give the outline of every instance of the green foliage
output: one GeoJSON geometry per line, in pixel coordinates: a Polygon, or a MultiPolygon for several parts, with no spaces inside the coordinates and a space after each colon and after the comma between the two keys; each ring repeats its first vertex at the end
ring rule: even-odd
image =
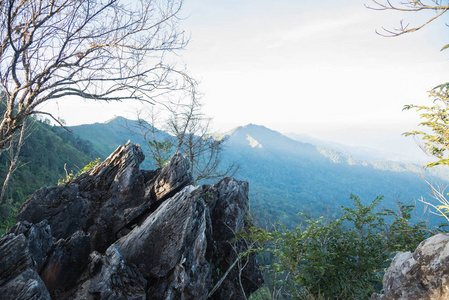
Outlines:
{"type": "Polygon", "coordinates": [[[410,224],[412,206],[399,203],[400,210],[397,214],[391,210],[375,212],[382,198],[378,197],[368,205],[363,205],[359,198],[351,195],[352,207],[342,207],[342,217],[334,220],[328,220],[322,217],[315,220],[303,214],[304,222],[303,226],[299,226],[294,230],[288,230],[280,224],[279,229],[271,231],[252,227],[250,237],[261,245],[256,251],[263,253],[268,253],[272,255],[272,263],[265,266],[265,270],[270,276],[268,280],[273,295],[277,291],[284,299],[368,299],[375,290],[375,286],[380,286],[384,269],[388,266],[393,255],[397,251],[413,250],[428,234],[419,224],[410,224]]]}
{"type": "MultiPolygon", "coordinates": [[[[67,168],[74,169],[78,169],[78,166],[83,166],[94,158],[100,156],[92,147],[90,143],[75,136],[71,133],[57,126],[51,126],[43,122],[36,121],[28,130],[26,139],[19,156],[18,168],[12,175],[8,186],[6,190],[4,203],[0,204],[0,232],[4,232],[6,228],[14,224],[18,208],[30,195],[38,189],[46,186],[55,185],[64,173],[64,164],[67,168]]],[[[10,163],[9,152],[3,152],[0,156],[0,178],[5,179],[10,163]]]]}
{"type": "Polygon", "coordinates": [[[158,168],[160,168],[167,164],[170,160],[173,154],[173,150],[174,144],[170,138],[166,139],[160,142],[153,138],[152,140],[148,141],[147,145],[148,144],[150,156],[153,160],[158,168]]]}
{"type": "MultiPolygon", "coordinates": [[[[389,225],[388,231],[385,231],[388,244],[388,248],[390,252],[401,252],[414,251],[417,245],[422,241],[431,235],[427,229],[426,231],[427,225],[424,221],[415,222],[415,223],[410,222],[415,206],[398,202],[397,210],[389,209],[384,209],[377,214],[386,220],[389,225]]],[[[447,225],[446,223],[442,223],[435,229],[438,231],[444,232],[447,225]]]]}
{"type": "MultiPolygon", "coordinates": [[[[77,166],[83,166],[96,157],[98,157],[98,154],[89,143],[79,138],[59,127],[55,127],[36,121],[32,126],[27,133],[27,137],[21,151],[19,158],[18,168],[13,174],[5,195],[5,199],[14,199],[15,202],[23,203],[25,199],[38,189],[42,187],[56,184],[63,175],[65,176],[64,165],[69,169],[77,169],[77,166]]],[[[3,152],[0,158],[0,178],[4,179],[9,166],[10,160],[8,152],[3,152]]]]}
{"type": "Polygon", "coordinates": [[[10,200],[5,203],[0,204],[0,236],[4,234],[8,229],[9,227],[13,226],[16,222],[16,217],[18,210],[20,206],[20,203],[10,200]]]}
{"type": "MultiPolygon", "coordinates": [[[[351,206],[349,198],[351,193],[359,196],[367,204],[369,199],[373,199],[378,195],[385,195],[382,205],[388,208],[394,208],[396,199],[399,194],[402,201],[428,196],[429,188],[420,176],[422,169],[418,165],[403,164],[391,162],[377,162],[351,161],[344,155],[331,151],[318,151],[316,147],[310,144],[304,144],[290,139],[280,134],[258,126],[254,126],[250,128],[240,128],[233,132],[223,156],[226,161],[237,161],[240,167],[236,175],[238,179],[248,181],[250,186],[249,194],[251,210],[260,226],[265,227],[277,222],[281,223],[289,229],[294,229],[300,220],[297,214],[298,210],[315,218],[328,213],[330,201],[338,205],[330,208],[331,218],[337,218],[341,216],[340,206],[351,206]],[[254,148],[249,145],[247,139],[248,135],[257,140],[264,147],[260,148],[254,148]],[[340,163],[336,163],[331,160],[331,155],[340,163]]],[[[432,168],[424,171],[425,178],[432,182],[439,182],[442,186],[446,186],[449,172],[444,173],[440,168],[432,168]]],[[[417,211],[424,211],[423,203],[417,203],[417,211]]],[[[441,221],[431,215],[431,222],[441,221]]]]}
{"type": "Polygon", "coordinates": [[[73,170],[70,171],[70,173],[66,174],[66,177],[62,179],[58,180],[58,185],[66,184],[67,183],[78,177],[82,174],[91,170],[100,163],[100,158],[98,158],[90,162],[79,171],[78,171],[75,175],[73,170]]]}
{"type": "Polygon", "coordinates": [[[252,300],[262,300],[271,299],[272,297],[272,296],[269,289],[266,287],[262,287],[250,295],[249,299],[252,300]]]}
{"type": "Polygon", "coordinates": [[[424,127],[428,130],[422,131],[417,130],[404,133],[405,136],[420,136],[424,143],[424,148],[427,153],[439,159],[437,162],[427,164],[426,167],[432,167],[438,165],[449,165],[449,159],[448,155],[449,145],[449,116],[448,112],[449,106],[449,82],[436,87],[429,92],[429,95],[434,105],[430,106],[418,105],[408,105],[404,106],[404,110],[414,109],[418,112],[420,112],[420,117],[423,121],[418,125],[424,127]]]}

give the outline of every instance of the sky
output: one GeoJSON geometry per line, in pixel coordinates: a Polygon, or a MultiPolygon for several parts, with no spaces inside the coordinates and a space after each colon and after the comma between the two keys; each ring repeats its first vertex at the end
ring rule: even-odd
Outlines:
{"type": "MultiPolygon", "coordinates": [[[[427,17],[420,14],[370,10],[364,6],[373,4],[368,0],[279,0],[275,1],[259,0],[187,0],[182,11],[183,20],[180,25],[191,37],[190,42],[186,49],[179,52],[179,63],[186,66],[189,74],[199,80],[206,114],[214,118],[214,130],[224,131],[250,123],[262,125],[281,132],[293,132],[352,145],[375,146],[381,136],[393,136],[399,139],[402,132],[414,129],[419,120],[415,111],[402,112],[404,104],[431,104],[426,92],[438,84],[446,82],[449,74],[448,67],[449,51],[439,51],[445,44],[449,29],[441,19],[414,33],[393,38],[383,37],[375,33],[384,27],[390,29],[398,26],[400,19],[415,25],[427,17]]],[[[77,101],[59,102],[46,108],[66,120],[68,125],[102,122],[119,115],[135,119],[135,107],[116,104],[99,104],[91,105],[77,101]]]]}

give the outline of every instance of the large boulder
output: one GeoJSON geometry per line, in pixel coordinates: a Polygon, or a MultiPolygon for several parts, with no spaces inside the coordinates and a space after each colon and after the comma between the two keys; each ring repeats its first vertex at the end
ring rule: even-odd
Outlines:
{"type": "Polygon", "coordinates": [[[104,256],[95,251],[90,254],[90,261],[87,273],[88,278],[78,289],[73,298],[74,299],[102,299],[119,300],[123,299],[136,300],[142,300],[146,299],[146,294],[145,290],[147,282],[135,266],[127,263],[122,256],[115,245],[111,245],[107,250],[104,256]]]}
{"type": "Polygon", "coordinates": [[[449,299],[449,234],[437,234],[420,243],[414,253],[409,252],[399,253],[394,258],[383,279],[383,295],[375,294],[370,299],[395,300],[399,299],[404,300],[418,299],[423,300],[438,300],[449,299]]]}
{"type": "Polygon", "coordinates": [[[192,181],[191,175],[188,171],[188,163],[179,155],[175,155],[168,166],[160,170],[152,171],[140,170],[139,165],[145,159],[139,145],[128,143],[124,146],[121,146],[104,161],[89,172],[84,174],[68,183],[60,186],[41,189],[32,195],[21,208],[18,215],[18,221],[26,220],[32,223],[37,223],[47,219],[55,239],[68,238],[77,231],[81,230],[90,235],[92,249],[104,252],[117,238],[129,232],[129,227],[153,209],[158,203],[177,192],[192,181]]]}
{"type": "Polygon", "coordinates": [[[30,245],[27,238],[24,233],[17,234],[9,233],[2,236],[0,243],[0,256],[1,260],[0,267],[0,294],[2,299],[51,299],[48,290],[36,271],[38,266],[33,259],[33,255],[30,251],[30,245]]]}
{"type": "Polygon", "coordinates": [[[177,153],[164,168],[153,170],[140,170],[139,165],[145,159],[139,146],[128,143],[120,147],[103,162],[90,171],[63,185],[41,189],[32,195],[19,211],[18,222],[0,241],[0,293],[4,299],[107,299],[242,299],[261,286],[262,278],[253,255],[242,259],[238,253],[246,250],[244,243],[235,239],[235,232],[243,230],[247,226],[248,200],[248,183],[227,177],[214,185],[193,186],[188,161],[177,153]],[[217,276],[217,269],[223,270],[221,276],[217,276]]]}

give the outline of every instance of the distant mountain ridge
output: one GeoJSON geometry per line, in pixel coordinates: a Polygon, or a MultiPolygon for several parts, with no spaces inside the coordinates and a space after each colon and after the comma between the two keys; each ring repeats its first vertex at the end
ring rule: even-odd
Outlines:
{"type": "MultiPolygon", "coordinates": [[[[123,117],[116,117],[103,123],[88,124],[69,127],[72,132],[77,136],[90,142],[98,152],[102,153],[102,158],[104,159],[112,153],[118,146],[123,145],[129,140],[133,143],[140,145],[145,154],[148,154],[148,151],[145,140],[142,134],[142,129],[136,120],[129,120],[123,117]]],[[[149,159],[146,159],[142,164],[142,168],[150,169],[154,167],[149,159]]],[[[163,139],[169,135],[162,131],[158,131],[156,135],[158,139],[163,139]]],[[[148,128],[152,126],[148,124],[144,125],[148,128]]]]}
{"type": "MultiPolygon", "coordinates": [[[[372,161],[386,160],[413,163],[419,162],[424,164],[432,161],[432,158],[426,156],[418,146],[408,138],[408,141],[403,135],[402,137],[401,146],[403,150],[406,144],[410,147],[405,151],[401,151],[397,153],[399,146],[397,145],[391,151],[387,151],[365,146],[351,146],[343,144],[315,138],[306,134],[300,134],[288,132],[282,134],[294,140],[306,143],[310,143],[314,145],[333,150],[350,155],[359,160],[372,161]]],[[[392,137],[384,139],[382,144],[390,144],[392,137]]]]}
{"type": "Polygon", "coordinates": [[[142,144],[143,140],[140,136],[135,134],[130,131],[130,125],[135,123],[134,121],[128,120],[122,117],[117,117],[102,123],[88,124],[68,127],[76,135],[91,142],[94,147],[106,158],[111,153],[120,145],[124,145],[129,139],[134,139],[134,143],[142,144]]]}
{"type": "MultiPolygon", "coordinates": [[[[449,174],[443,170],[433,169],[427,172],[417,165],[386,161],[365,161],[357,159],[350,155],[327,148],[294,140],[278,132],[259,125],[249,124],[234,129],[222,135],[228,137],[223,154],[224,162],[237,162],[240,166],[236,178],[250,182],[250,202],[253,213],[266,224],[280,222],[292,227],[297,225],[297,212],[304,212],[317,216],[324,214],[329,206],[350,205],[349,198],[351,194],[359,196],[363,201],[368,202],[381,195],[385,196],[383,203],[386,207],[394,208],[396,199],[407,203],[428,195],[429,188],[421,177],[421,173],[431,182],[449,183],[449,174]]],[[[144,139],[128,129],[135,121],[118,118],[107,123],[77,126],[71,128],[75,134],[90,141],[95,146],[99,143],[104,151],[128,140],[142,145],[144,139]]],[[[148,161],[141,166],[144,168],[149,165],[148,161]]],[[[147,151],[144,144],[142,150],[147,151]]]]}
{"type": "Polygon", "coordinates": [[[363,201],[369,202],[378,196],[385,195],[384,206],[394,209],[397,198],[403,202],[414,202],[419,198],[428,196],[429,188],[425,181],[419,176],[423,175],[430,182],[441,182],[447,184],[449,180],[449,174],[446,170],[437,169],[423,170],[420,166],[412,164],[386,161],[363,161],[337,151],[293,140],[277,132],[262,126],[250,124],[232,130],[228,135],[228,145],[225,156],[240,163],[238,178],[250,182],[250,192],[253,210],[257,210],[263,220],[280,221],[291,226],[295,226],[293,220],[297,219],[296,214],[301,211],[320,215],[326,212],[324,207],[334,204],[337,208],[341,205],[350,205],[349,196],[353,194],[360,196],[363,201]],[[259,147],[254,147],[256,142],[259,147]]]}
{"type": "MultiPolygon", "coordinates": [[[[368,160],[361,159],[351,154],[331,148],[332,145],[336,145],[344,149],[344,147],[353,148],[358,148],[356,147],[346,146],[311,138],[306,141],[301,141],[297,139],[291,138],[292,134],[285,134],[269,129],[263,125],[248,124],[248,125],[235,128],[226,134],[231,137],[236,135],[236,131],[239,136],[246,134],[250,146],[254,148],[256,144],[260,149],[264,146],[249,134],[256,136],[259,134],[265,134],[270,136],[268,146],[274,147],[287,142],[289,146],[284,149],[285,150],[293,146],[293,152],[298,151],[298,147],[307,147],[311,152],[317,151],[323,156],[327,158],[334,163],[345,163],[349,165],[358,165],[367,167],[370,166],[377,169],[399,172],[409,171],[416,172],[424,172],[424,169],[420,166],[416,164],[407,162],[402,162],[386,160],[383,156],[379,155],[377,159],[372,158],[368,160]],[[324,146],[328,143],[329,147],[324,146]],[[318,142],[315,145],[314,141],[318,142]]],[[[441,179],[449,181],[449,172],[441,172],[439,168],[432,168],[426,171],[431,176],[441,177],[441,179]]],[[[241,140],[238,144],[245,144],[241,140]]],[[[235,142],[235,138],[231,138],[235,142]]]]}

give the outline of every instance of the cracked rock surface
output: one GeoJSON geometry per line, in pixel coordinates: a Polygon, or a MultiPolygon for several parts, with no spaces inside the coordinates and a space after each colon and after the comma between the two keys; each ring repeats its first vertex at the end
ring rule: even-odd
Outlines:
{"type": "Polygon", "coordinates": [[[438,234],[422,241],[414,252],[398,253],[393,260],[383,279],[383,287],[384,293],[381,295],[377,294],[373,294],[371,299],[388,300],[410,300],[414,299],[427,300],[438,300],[449,299],[449,234],[438,234]]]}
{"type": "Polygon", "coordinates": [[[116,149],[103,163],[66,184],[56,187],[43,188],[35,192],[20,209],[17,223],[0,239],[0,299],[191,299],[241,299],[257,289],[263,281],[253,255],[248,258],[243,271],[231,270],[218,288],[210,292],[220,279],[213,275],[215,270],[226,271],[238,257],[238,252],[246,249],[237,241],[233,241],[234,233],[245,228],[248,209],[248,183],[230,178],[225,178],[213,185],[193,186],[188,162],[180,155],[175,155],[164,168],[155,170],[140,170],[139,166],[145,158],[139,146],[129,143],[116,149]]]}

